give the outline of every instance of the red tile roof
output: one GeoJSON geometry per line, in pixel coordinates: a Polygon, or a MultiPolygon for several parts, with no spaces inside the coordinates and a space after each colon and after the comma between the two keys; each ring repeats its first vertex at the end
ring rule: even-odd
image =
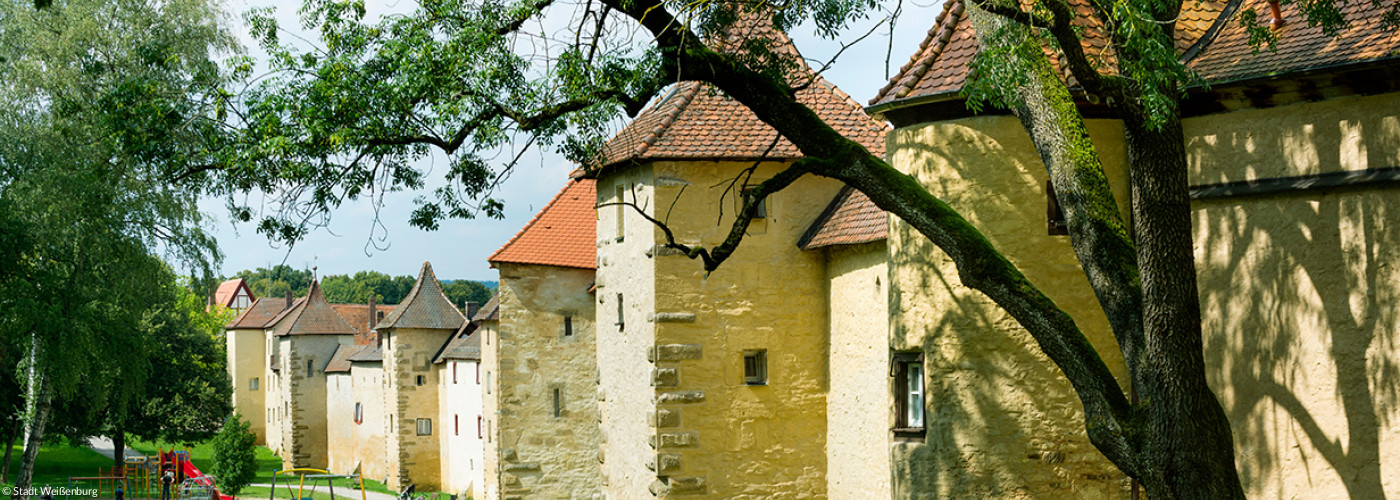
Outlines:
{"type": "MultiPolygon", "coordinates": [[[[1279,40],[1275,52],[1265,47],[1255,54],[1241,23],[1232,19],[1221,27],[1214,40],[1187,64],[1209,82],[1223,82],[1290,72],[1296,72],[1384,59],[1400,59],[1400,32],[1389,30],[1382,25],[1382,17],[1390,2],[1379,8],[1368,1],[1355,2],[1338,2],[1338,6],[1351,25],[1334,37],[1325,35],[1319,27],[1310,27],[1299,11],[1297,2],[1282,2],[1282,13],[1286,23],[1275,32],[1279,40]]],[[[1260,2],[1256,7],[1263,15],[1263,22],[1268,23],[1268,8],[1260,2]]],[[[1239,7],[1247,10],[1252,4],[1239,7]]]]}
{"type": "Polygon", "coordinates": [[[226,307],[232,307],[232,304],[240,289],[245,291],[247,297],[251,300],[256,298],[244,279],[238,278],[232,280],[228,280],[221,283],[216,290],[214,300],[216,304],[226,307]]]}
{"type": "MultiPolygon", "coordinates": [[[[369,304],[330,304],[332,308],[346,320],[356,331],[355,344],[362,345],[373,343],[373,337],[369,325],[369,304]]],[[[396,306],[376,304],[376,315],[386,316],[391,313],[396,306]]]]}
{"type": "MultiPolygon", "coordinates": [[[[1353,26],[1336,38],[1324,35],[1319,27],[1307,27],[1295,4],[1284,5],[1284,17],[1290,21],[1279,32],[1278,52],[1265,49],[1254,55],[1243,28],[1234,15],[1243,0],[1184,2],[1176,31],[1176,49],[1190,57],[1187,64],[1209,82],[1214,83],[1400,56],[1400,35],[1386,31],[1380,24],[1384,9],[1367,2],[1352,2],[1340,6],[1353,26]],[[1218,31],[1213,38],[1209,36],[1212,29],[1218,31]]],[[[921,97],[954,96],[963,89],[968,73],[968,65],[978,49],[963,0],[947,0],[928,35],[908,62],[868,103],[874,107],[921,97]]],[[[1086,0],[1070,0],[1080,14],[1079,25],[1087,27],[1086,46],[1090,53],[1101,52],[1104,42],[1091,22],[1086,0]]]]}
{"type": "Polygon", "coordinates": [[[358,331],[327,303],[319,285],[319,281],[313,281],[307,297],[299,300],[293,306],[267,326],[273,329],[274,336],[301,335],[355,335],[358,331]]]}
{"type": "MultiPolygon", "coordinates": [[[[651,160],[755,160],[761,158],[780,160],[798,159],[802,156],[796,147],[783,137],[774,142],[778,133],[746,107],[711,86],[698,82],[688,81],[679,83],[640,114],[604,146],[602,169],[624,162],[651,160]]],[[[887,125],[870,118],[856,101],[808,68],[786,34],[774,30],[760,15],[737,22],[730,34],[721,44],[725,50],[737,50],[738,40],[761,37],[772,42],[774,51],[779,57],[791,57],[797,68],[792,80],[796,86],[806,86],[797,93],[797,99],[811,109],[841,134],[859,143],[878,156],[883,156],[887,125]]]]}
{"type": "Polygon", "coordinates": [[[252,305],[246,309],[227,324],[225,329],[262,329],[275,318],[284,312],[286,303],[284,297],[260,298],[254,301],[252,305]]]}
{"type": "Polygon", "coordinates": [[[510,240],[487,259],[491,264],[504,263],[528,264],[587,269],[596,269],[596,204],[595,181],[591,179],[571,179],[565,187],[543,208],[510,240]]]}
{"type": "Polygon", "coordinates": [[[887,239],[887,221],[886,212],[874,205],[865,194],[846,185],[838,194],[798,242],[798,246],[806,251],[836,245],[845,245],[867,243],[887,239]]]}
{"type": "Polygon", "coordinates": [[[466,321],[465,315],[446,298],[429,262],[423,262],[417,281],[402,302],[377,325],[376,329],[381,330],[388,328],[413,328],[458,330],[466,321]]]}

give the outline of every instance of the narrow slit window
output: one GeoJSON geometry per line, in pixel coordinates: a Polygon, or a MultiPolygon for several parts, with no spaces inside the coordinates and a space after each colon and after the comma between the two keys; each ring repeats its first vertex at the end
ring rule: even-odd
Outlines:
{"type": "Polygon", "coordinates": [[[362,403],[355,403],[353,418],[355,423],[359,424],[363,423],[363,408],[362,403]]]}
{"type": "Polygon", "coordinates": [[[314,363],[314,359],[306,361],[306,377],[310,378],[314,376],[314,372],[313,367],[314,363]]]}
{"type": "Polygon", "coordinates": [[[421,386],[425,385],[425,376],[423,375],[417,375],[415,379],[416,382],[416,386],[421,386]]]}
{"type": "Polygon", "coordinates": [[[563,334],[565,337],[569,337],[573,336],[572,316],[567,316],[567,315],[563,317],[563,334]]]}
{"type": "Polygon", "coordinates": [[[615,241],[620,242],[624,240],[625,232],[625,216],[626,210],[625,201],[625,187],[621,185],[615,187],[616,205],[615,215],[616,219],[616,232],[615,241]]]}
{"type": "Polygon", "coordinates": [[[751,350],[743,352],[744,383],[747,385],[767,385],[766,357],[766,350],[751,350]]]}
{"type": "Polygon", "coordinates": [[[458,365],[456,361],[452,361],[452,383],[457,385],[458,381],[457,373],[458,371],[458,365]]]}
{"type": "Polygon", "coordinates": [[[459,415],[455,414],[453,415],[454,431],[453,436],[460,435],[459,428],[459,415]]]}
{"type": "Polygon", "coordinates": [[[562,416],[563,404],[562,388],[555,387],[552,392],[553,396],[553,417],[558,418],[562,416]]]}
{"type": "Polygon", "coordinates": [[[619,331],[623,331],[625,327],[624,316],[624,302],[622,293],[616,293],[617,322],[616,325],[619,331]]]}

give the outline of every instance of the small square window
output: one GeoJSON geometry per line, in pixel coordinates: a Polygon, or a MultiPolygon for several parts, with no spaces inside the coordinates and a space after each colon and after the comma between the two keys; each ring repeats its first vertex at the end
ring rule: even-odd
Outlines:
{"type": "Polygon", "coordinates": [[[750,350],[743,353],[744,383],[747,385],[767,385],[766,355],[766,350],[750,350]]]}
{"type": "MultiPolygon", "coordinates": [[[[767,217],[767,199],[766,197],[762,200],[760,200],[753,213],[750,219],[763,219],[767,217]]],[[[735,210],[742,210],[742,208],[752,192],[757,186],[755,185],[744,186],[741,191],[741,195],[738,200],[738,208],[735,210]]]]}
{"type": "Polygon", "coordinates": [[[250,378],[248,385],[248,390],[252,391],[259,390],[260,381],[259,378],[250,378]]]}
{"type": "Polygon", "coordinates": [[[432,424],[431,419],[421,418],[416,419],[416,430],[418,436],[432,436],[432,424]]]}

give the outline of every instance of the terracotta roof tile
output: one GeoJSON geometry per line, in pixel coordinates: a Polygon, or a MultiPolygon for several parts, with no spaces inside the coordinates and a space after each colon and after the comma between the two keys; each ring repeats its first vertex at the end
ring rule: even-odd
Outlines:
{"type": "Polygon", "coordinates": [[[865,194],[847,186],[842,188],[823,212],[798,242],[798,246],[806,251],[830,246],[868,243],[887,239],[887,213],[874,205],[865,194]]]}
{"type": "Polygon", "coordinates": [[[238,277],[237,279],[229,280],[222,282],[215,291],[214,298],[215,304],[221,305],[225,307],[231,307],[239,289],[246,289],[248,298],[253,299],[254,295],[244,279],[238,277]]]}
{"type": "Polygon", "coordinates": [[[571,179],[565,187],[543,208],[510,240],[488,258],[492,264],[501,263],[532,264],[587,269],[596,269],[596,204],[595,181],[591,179],[571,179]]]}
{"type": "Polygon", "coordinates": [[[273,329],[274,336],[301,335],[354,335],[358,331],[326,302],[318,281],[313,281],[307,297],[299,300],[292,307],[278,316],[268,327],[273,329]]]}
{"type": "Polygon", "coordinates": [[[377,329],[398,328],[449,329],[456,330],[466,323],[466,317],[446,298],[429,262],[424,262],[417,280],[403,301],[378,324],[377,329]]]}
{"type": "Polygon", "coordinates": [[[259,298],[250,306],[228,323],[224,328],[228,329],[262,329],[285,310],[285,298],[277,298],[259,298]]]}
{"type": "MultiPolygon", "coordinates": [[[[762,158],[778,160],[798,159],[802,156],[796,147],[783,137],[774,142],[778,132],[759,119],[751,110],[711,86],[698,82],[688,81],[678,83],[640,114],[605,145],[600,167],[604,169],[627,161],[700,159],[707,160],[752,160],[762,158]]],[[[791,78],[798,85],[809,83],[797,93],[797,99],[820,116],[838,132],[862,145],[875,155],[882,156],[887,125],[869,118],[856,101],[807,67],[789,38],[785,34],[772,30],[764,21],[741,21],[724,46],[738,46],[736,40],[760,33],[776,45],[775,52],[792,57],[799,73],[791,78]]]]}
{"type": "Polygon", "coordinates": [[[350,357],[362,346],[349,345],[343,344],[338,346],[331,359],[324,370],[325,373],[338,373],[349,372],[351,368],[351,362],[350,357]]]}
{"type": "MultiPolygon", "coordinates": [[[[346,320],[356,331],[355,344],[362,345],[373,343],[373,339],[369,325],[369,304],[330,304],[332,308],[346,320]]],[[[375,304],[377,315],[386,316],[391,313],[396,306],[375,304]]]]}
{"type": "MultiPolygon", "coordinates": [[[[1327,36],[1320,27],[1310,27],[1300,14],[1297,2],[1283,2],[1282,13],[1286,23],[1275,32],[1278,37],[1276,51],[1263,47],[1255,54],[1241,23],[1233,19],[1223,25],[1213,41],[1188,64],[1209,82],[1222,82],[1376,60],[1400,58],[1400,32],[1387,30],[1381,23],[1386,7],[1378,7],[1369,2],[1347,2],[1337,4],[1350,25],[1335,37],[1327,36]]],[[[1268,22],[1267,7],[1258,6],[1263,12],[1263,22],[1268,22]]]]}
{"type": "MultiPolygon", "coordinates": [[[[1187,64],[1207,81],[1215,83],[1365,61],[1400,57],[1400,34],[1385,31],[1380,22],[1384,9],[1367,2],[1350,2],[1340,7],[1352,26],[1335,38],[1324,35],[1320,28],[1307,26],[1294,3],[1283,5],[1284,18],[1291,21],[1277,32],[1280,39],[1277,52],[1264,49],[1255,55],[1246,35],[1235,14],[1243,0],[1192,1],[1184,2],[1176,30],[1175,48],[1188,59],[1187,64]]],[[[873,107],[907,99],[943,95],[952,96],[962,91],[977,45],[962,0],[948,0],[925,39],[908,62],[869,102],[873,107]]],[[[1089,54],[1102,54],[1106,61],[1112,62],[1112,53],[1105,50],[1105,40],[1090,17],[1086,0],[1070,0],[1081,16],[1075,23],[1086,28],[1085,45],[1089,54]]]]}

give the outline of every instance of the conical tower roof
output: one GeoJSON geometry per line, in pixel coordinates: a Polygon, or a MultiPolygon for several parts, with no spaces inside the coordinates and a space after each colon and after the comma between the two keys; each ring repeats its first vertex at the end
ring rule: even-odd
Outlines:
{"type": "Polygon", "coordinates": [[[378,324],[377,329],[394,328],[448,329],[456,330],[466,323],[466,318],[447,298],[434,274],[430,263],[424,262],[418,278],[410,292],[398,306],[378,324]]]}
{"type": "Polygon", "coordinates": [[[297,335],[355,335],[357,330],[329,305],[326,300],[317,280],[312,282],[308,295],[273,321],[271,325],[276,336],[297,335]]]}

